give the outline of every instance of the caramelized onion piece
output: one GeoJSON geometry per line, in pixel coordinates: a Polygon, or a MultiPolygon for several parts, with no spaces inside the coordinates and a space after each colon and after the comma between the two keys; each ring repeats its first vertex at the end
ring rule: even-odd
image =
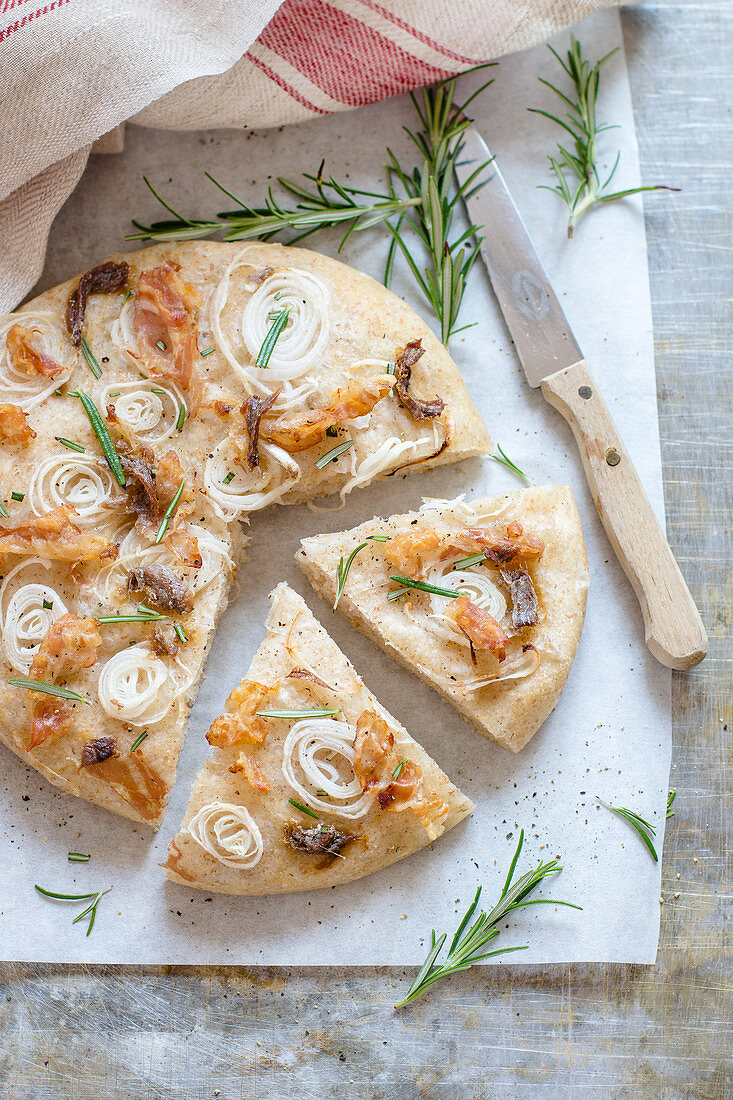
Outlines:
{"type": "Polygon", "coordinates": [[[42,744],[47,740],[56,738],[60,733],[64,732],[71,726],[74,716],[74,709],[68,701],[58,698],[44,696],[37,701],[33,711],[31,727],[31,734],[28,749],[30,751],[42,744]]]}
{"type": "Polygon", "coordinates": [[[244,418],[245,438],[244,442],[235,434],[231,436],[234,449],[241,464],[241,458],[245,457],[247,465],[252,470],[260,466],[259,446],[259,436],[262,419],[273,405],[279,396],[280,390],[277,390],[265,399],[255,395],[250,396],[240,410],[244,418]],[[246,453],[243,445],[246,441],[246,453]]]}
{"type": "Polygon", "coordinates": [[[264,743],[269,729],[264,720],[255,714],[272,688],[245,678],[230,694],[225,705],[225,713],[217,718],[212,724],[206,736],[211,745],[224,748],[247,744],[258,746],[264,743]]]}
{"type": "Polygon", "coordinates": [[[105,556],[116,556],[116,545],[100,534],[83,533],[74,523],[72,517],[77,516],[75,511],[70,505],[63,505],[27,523],[10,528],[0,527],[0,554],[13,553],[22,556],[38,556],[58,561],[82,562],[105,556]]]}
{"type": "Polygon", "coordinates": [[[388,563],[402,574],[415,578],[419,578],[424,574],[426,564],[441,558],[441,540],[435,531],[422,531],[408,532],[391,538],[385,545],[384,554],[388,563]]]}
{"type": "Polygon", "coordinates": [[[397,357],[395,371],[395,388],[401,403],[415,420],[423,420],[430,419],[440,416],[445,406],[444,400],[437,396],[428,402],[414,397],[409,391],[412,369],[424,353],[420,340],[409,342],[397,357]]]}
{"type": "Polygon", "coordinates": [[[0,443],[6,443],[10,445],[19,445],[25,447],[33,439],[38,435],[30,426],[27,413],[19,406],[11,403],[0,403],[0,443]]]}
{"type": "Polygon", "coordinates": [[[126,286],[130,269],[126,262],[107,261],[83,274],[68,300],[65,317],[67,330],[75,347],[81,346],[82,332],[88,300],[92,293],[107,293],[119,290],[126,286]]]}
{"type": "Polygon", "coordinates": [[[268,793],[270,789],[270,785],[265,775],[252,755],[247,753],[241,752],[233,764],[229,766],[229,771],[233,773],[242,773],[251,787],[256,790],[262,793],[268,793]]]}
{"type": "Polygon", "coordinates": [[[52,378],[63,372],[65,368],[49,356],[39,352],[32,346],[33,331],[19,324],[15,324],[7,331],[6,344],[9,358],[13,367],[30,375],[39,375],[43,377],[52,378]]]}
{"type": "Polygon", "coordinates": [[[371,412],[375,405],[389,393],[395,384],[394,376],[381,373],[369,380],[351,379],[346,388],[332,391],[325,407],[307,411],[295,417],[281,417],[263,430],[263,438],[280,446],[289,453],[296,453],[322,442],[328,429],[371,412]]]}
{"type": "Polygon", "coordinates": [[[468,638],[472,646],[478,650],[489,649],[500,662],[506,658],[506,645],[510,640],[501,626],[490,613],[474,604],[464,596],[460,596],[456,599],[451,601],[444,613],[447,618],[451,619],[468,638]]]}

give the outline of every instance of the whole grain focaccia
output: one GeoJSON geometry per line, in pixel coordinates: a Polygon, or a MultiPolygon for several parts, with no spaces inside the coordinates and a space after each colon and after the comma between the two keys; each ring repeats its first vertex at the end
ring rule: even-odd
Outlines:
{"type": "Polygon", "coordinates": [[[431,685],[487,737],[516,752],[525,745],[553,709],[568,676],[582,631],[588,584],[587,561],[579,517],[569,487],[545,485],[477,501],[426,502],[419,511],[371,521],[349,531],[304,538],[296,559],[317,591],[382,648],[431,685]]]}
{"type": "Polygon", "coordinates": [[[490,440],[452,361],[425,324],[403,302],[368,277],[322,255],[273,244],[192,243],[160,245],[108,260],[0,320],[0,740],[59,787],[135,820],[159,823],[175,774],[186,717],[244,539],[239,521],[273,502],[296,503],[324,494],[348,492],[400,468],[430,466],[487,451],[490,440]]]}
{"type": "Polygon", "coordinates": [[[351,881],[387,866],[434,841],[472,812],[472,804],[367,689],[360,677],[299,596],[284,583],[272,592],[266,635],[241,683],[230,693],[224,713],[214,721],[207,735],[213,751],[196,779],[181,829],[170,845],[165,866],[167,877],[184,885],[223,893],[261,895],[322,888],[351,881]]]}

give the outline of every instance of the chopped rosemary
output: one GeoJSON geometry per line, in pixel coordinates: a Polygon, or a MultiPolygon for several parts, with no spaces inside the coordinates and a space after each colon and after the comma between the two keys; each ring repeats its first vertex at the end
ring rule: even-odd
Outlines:
{"type": "Polygon", "coordinates": [[[392,774],[393,779],[398,779],[401,773],[404,766],[407,762],[407,758],[402,758],[399,762],[392,774]]]}
{"type": "Polygon", "coordinates": [[[365,537],[369,540],[382,543],[386,543],[390,540],[390,536],[382,535],[370,535],[365,537]]]}
{"type": "Polygon", "coordinates": [[[260,348],[256,361],[256,366],[260,368],[266,368],[274,350],[275,346],[287,323],[291,307],[287,306],[277,313],[271,327],[268,332],[260,348]]]}
{"type": "Polygon", "coordinates": [[[215,347],[211,347],[200,351],[200,356],[205,357],[211,354],[215,351],[215,347]]]}
{"type": "Polygon", "coordinates": [[[234,472],[230,471],[225,476],[222,480],[223,480],[223,484],[229,484],[233,480],[235,475],[234,472]]]}
{"type": "Polygon", "coordinates": [[[71,450],[80,453],[85,453],[85,447],[80,444],[62,437],[55,437],[57,442],[71,450]]]}
{"type": "Polygon", "coordinates": [[[123,307],[133,296],[133,292],[128,289],[123,297],[121,305],[122,303],[123,307]]]}
{"type": "Polygon", "coordinates": [[[65,901],[87,901],[91,899],[91,904],[74,918],[72,925],[77,923],[89,915],[89,920],[86,935],[89,936],[94,926],[98,904],[102,897],[112,890],[112,886],[98,892],[76,895],[65,894],[49,891],[35,884],[35,889],[44,896],[54,900],[65,901]]]}
{"type": "Polygon", "coordinates": [[[77,852],[68,852],[68,862],[88,862],[90,859],[90,854],[86,854],[77,852]]]}
{"type": "Polygon", "coordinates": [[[436,961],[447,938],[447,932],[437,937],[434,929],[431,934],[431,945],[426,958],[405,996],[394,1007],[402,1007],[425,995],[436,983],[453,974],[469,969],[475,962],[504,953],[527,949],[528,945],[498,949],[486,952],[481,950],[485,945],[500,935],[500,926],[511,913],[524,907],[537,904],[561,905],[576,909],[581,907],[568,902],[544,898],[525,900],[544,879],[562,871],[561,865],[554,859],[545,863],[540,862],[536,868],[524,874],[512,886],[512,881],[524,840],[524,831],[522,830],[499,901],[487,912],[481,911],[471,924],[483,889],[479,887],[451,942],[443,962],[436,961]]]}
{"type": "Polygon", "coordinates": [[[149,731],[145,730],[138,736],[132,744],[130,748],[130,753],[135,752],[142,744],[148,736],[148,732],[149,731]]]}
{"type": "Polygon", "coordinates": [[[487,456],[492,460],[505,467],[511,471],[526,483],[531,484],[529,477],[514,463],[510,460],[500,445],[497,443],[497,448],[498,454],[494,454],[487,456]]]}
{"type": "Polygon", "coordinates": [[[185,484],[185,478],[183,478],[179,487],[176,493],[168,507],[163,517],[154,541],[156,545],[161,542],[165,534],[172,516],[180,500],[185,484]]]}
{"type": "Polygon", "coordinates": [[[168,395],[168,391],[164,389],[156,387],[152,387],[151,392],[155,394],[164,396],[168,395]]]}
{"type": "Polygon", "coordinates": [[[557,181],[555,185],[541,187],[555,193],[565,202],[569,213],[567,232],[569,238],[573,237],[576,224],[584,212],[596,204],[611,202],[637,193],[662,189],[674,191],[679,189],[660,185],[641,186],[613,192],[607,190],[617,170],[620,158],[620,151],[608,176],[602,183],[598,169],[597,137],[603,132],[614,127],[597,122],[597,104],[601,68],[619,49],[612,50],[592,66],[583,56],[580,43],[572,34],[566,63],[552,46],[548,47],[573,85],[569,96],[545,79],[539,78],[540,82],[554,92],[568,110],[563,119],[547,111],[535,108],[530,109],[560,126],[572,138],[573,152],[558,143],[558,154],[547,156],[557,181]]]}
{"type": "Polygon", "coordinates": [[[20,492],[14,491],[11,494],[11,500],[18,502],[23,502],[25,494],[20,492]]]}
{"type": "Polygon", "coordinates": [[[53,607],[53,601],[48,600],[44,597],[42,604],[43,609],[51,610],[53,607]]]}
{"type": "Polygon", "coordinates": [[[95,404],[88,395],[81,390],[77,390],[70,396],[77,396],[80,400],[87,416],[99,442],[106,460],[120,486],[125,487],[126,481],[119,457],[106,427],[95,404]]]}
{"type": "Polygon", "coordinates": [[[462,570],[471,568],[477,565],[485,563],[486,559],[485,555],[481,553],[461,559],[455,562],[453,566],[453,571],[458,570],[462,570]]]}
{"type": "Polygon", "coordinates": [[[121,391],[111,391],[107,394],[109,398],[115,398],[120,396],[121,395],[121,391]]]}
{"type": "Polygon", "coordinates": [[[165,352],[167,349],[167,345],[161,340],[155,341],[155,345],[161,352],[165,352]]]}
{"type": "Polygon", "coordinates": [[[407,587],[402,587],[389,593],[387,599],[391,602],[409,593],[410,589],[407,587]]]}
{"type": "Polygon", "coordinates": [[[18,678],[9,679],[7,683],[11,686],[22,688],[32,691],[36,691],[57,697],[84,703],[91,706],[91,701],[78,693],[55,684],[28,678],[18,678]]]}
{"type": "Polygon", "coordinates": [[[98,379],[102,376],[102,370],[85,337],[81,336],[81,349],[85,360],[95,378],[98,379]]]}
{"type": "Polygon", "coordinates": [[[336,715],[341,712],[339,708],[311,708],[307,709],[283,709],[259,710],[255,713],[260,717],[274,719],[296,720],[310,718],[331,717],[336,715]]]}
{"type": "Polygon", "coordinates": [[[175,425],[175,429],[178,431],[182,430],[186,417],[186,406],[183,404],[181,404],[178,413],[175,425]]]}
{"type": "MultiPolygon", "coordinates": [[[[411,588],[453,599],[458,598],[459,593],[452,590],[399,575],[390,575],[390,580],[394,581],[404,587],[411,588]]],[[[397,593],[390,593],[391,597],[397,593]]]]}
{"type": "Polygon", "coordinates": [[[674,801],[676,797],[676,789],[673,789],[668,792],[668,796],[666,812],[666,818],[668,819],[675,815],[675,813],[671,808],[674,801]]]}
{"type": "Polygon", "coordinates": [[[316,468],[321,469],[325,468],[330,462],[337,459],[348,450],[354,446],[354,440],[350,439],[334,447],[315,462],[316,468]]]}
{"type": "Polygon", "coordinates": [[[396,361],[394,362],[389,362],[387,368],[387,374],[394,375],[396,370],[396,361]]]}
{"type": "Polygon", "coordinates": [[[315,819],[318,819],[318,814],[298,801],[290,797],[289,803],[300,811],[309,816],[315,819]]]}
{"type": "Polygon", "coordinates": [[[8,518],[8,513],[4,503],[0,502],[0,513],[4,518],[8,518]]]}
{"type": "Polygon", "coordinates": [[[655,827],[633,811],[623,807],[610,805],[601,798],[596,796],[599,803],[607,809],[628,822],[636,831],[648,849],[655,863],[659,861],[652,839],[656,834],[655,827]]]}
{"type": "Polygon", "coordinates": [[[356,556],[367,544],[367,541],[361,543],[353,550],[344,564],[344,559],[341,555],[337,569],[337,589],[333,609],[337,609],[346,581],[350,568],[356,556]]]}
{"type": "Polygon", "coordinates": [[[187,643],[188,639],[182,624],[178,623],[174,623],[174,630],[182,644],[187,643]]]}

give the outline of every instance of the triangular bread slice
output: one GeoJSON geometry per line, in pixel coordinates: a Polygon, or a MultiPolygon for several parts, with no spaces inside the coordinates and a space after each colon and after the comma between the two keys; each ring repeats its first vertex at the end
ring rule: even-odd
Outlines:
{"type": "Polygon", "coordinates": [[[531,738],[555,706],[568,675],[582,631],[588,583],[587,561],[579,514],[568,486],[543,486],[470,502],[426,502],[419,511],[369,521],[349,531],[305,538],[296,557],[315,589],[333,605],[339,588],[339,567],[359,545],[363,545],[352,560],[337,607],[357,628],[438,691],[487,738],[518,752],[531,738]],[[494,606],[495,618],[508,638],[501,661],[489,650],[477,650],[466,635],[443,616],[453,601],[414,588],[391,600],[387,597],[400,586],[389,577],[406,573],[442,587],[453,587],[459,574],[470,584],[472,573],[484,590],[484,606],[494,606]],[[528,575],[537,598],[536,623],[522,627],[512,621],[513,605],[507,574],[515,567],[528,575]],[[480,549],[481,541],[466,533],[475,528],[486,530],[508,544],[493,557],[461,572],[452,568],[480,549]],[[513,538],[518,545],[524,535],[542,549],[540,556],[529,546],[530,558],[511,560],[513,538]]]}
{"type": "Polygon", "coordinates": [[[185,885],[230,894],[263,895],[321,888],[351,881],[387,866],[427,845],[468,815],[474,807],[404,728],[382,707],[297,593],[282,582],[272,593],[266,633],[244,679],[230,695],[225,713],[215,720],[207,736],[214,747],[196,779],[182,827],[170,845],[165,865],[167,878],[185,885]],[[310,719],[263,717],[259,712],[312,709],[330,710],[332,716],[310,719]]]}

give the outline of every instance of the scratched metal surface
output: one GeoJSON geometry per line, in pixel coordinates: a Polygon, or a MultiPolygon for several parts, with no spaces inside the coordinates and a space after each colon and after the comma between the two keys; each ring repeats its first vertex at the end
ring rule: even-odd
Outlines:
{"type": "Polygon", "coordinates": [[[275,970],[207,968],[0,966],[0,1095],[18,1100],[195,1100],[249,1098],[473,1098],[554,1096],[716,1098],[733,1095],[729,1058],[731,1006],[724,965],[724,891],[730,880],[729,804],[731,704],[731,484],[733,480],[730,166],[733,140],[730,124],[733,11],[729,3],[675,1],[626,10],[624,20],[644,178],[678,184],[684,191],[647,207],[668,530],[710,631],[711,655],[699,669],[674,680],[676,812],[664,848],[662,943],[655,968],[612,966],[487,970],[461,976],[399,1015],[391,1007],[406,979],[402,970],[275,970]]]}

